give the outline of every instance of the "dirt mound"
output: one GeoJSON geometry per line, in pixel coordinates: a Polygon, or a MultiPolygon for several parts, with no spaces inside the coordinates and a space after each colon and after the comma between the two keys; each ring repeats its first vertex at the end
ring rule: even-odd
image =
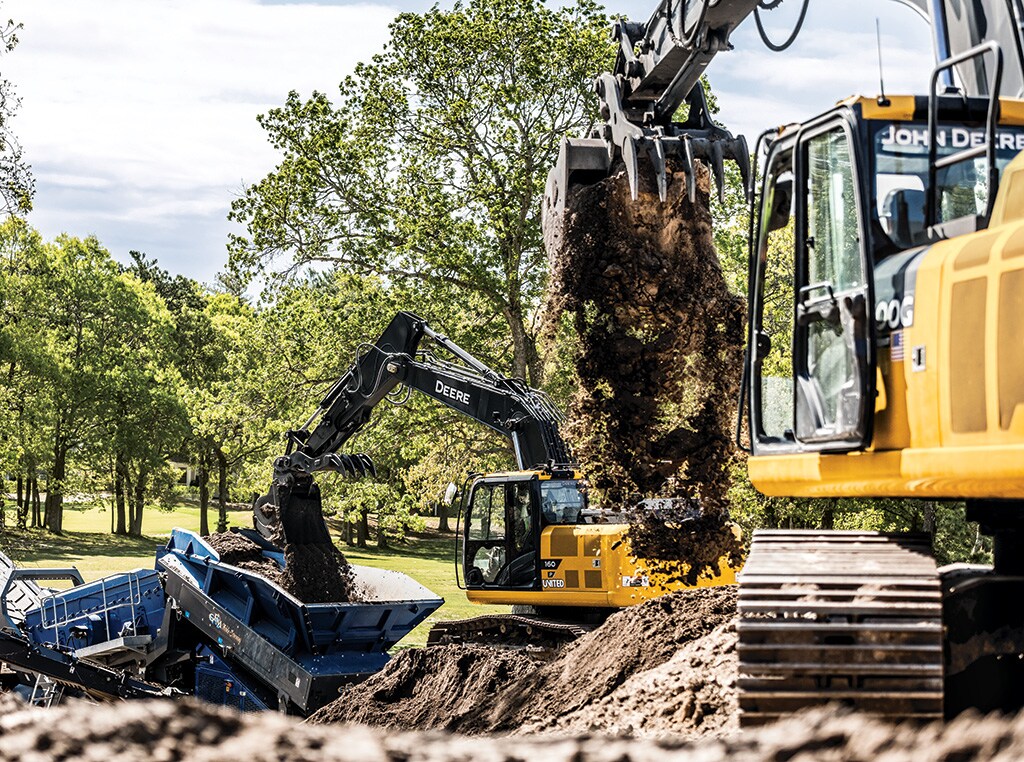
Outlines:
{"type": "Polygon", "coordinates": [[[359,600],[351,569],[343,553],[333,545],[307,544],[288,544],[284,547],[286,567],[282,575],[282,586],[294,596],[307,603],[354,602],[359,600]]]}
{"type": "Polygon", "coordinates": [[[260,546],[243,535],[232,532],[223,532],[207,535],[203,539],[217,551],[222,562],[262,576],[281,586],[281,568],[276,562],[262,555],[262,550],[260,546]]]}
{"type": "Polygon", "coordinates": [[[494,696],[510,684],[522,679],[537,667],[523,652],[475,646],[439,646],[422,649],[410,649],[400,652],[383,671],[362,684],[348,688],[336,701],[315,713],[308,721],[313,724],[348,722],[403,729],[440,729],[454,731],[474,732],[487,723],[482,716],[492,707],[494,696]]]}
{"type": "Polygon", "coordinates": [[[628,508],[644,497],[676,497],[686,499],[657,513],[635,512],[629,537],[635,552],[647,558],[687,561],[687,570],[675,564],[668,569],[693,584],[701,573],[713,574],[722,555],[740,562],[740,547],[725,525],[727,469],[733,455],[731,437],[742,364],[744,301],[729,292],[714,248],[709,205],[709,170],[696,164],[696,200],[689,201],[683,172],[670,172],[666,202],[659,201],[650,167],[642,166],[639,199],[632,201],[624,171],[595,184],[572,188],[556,234],[548,236],[552,273],[546,317],[551,330],[568,314],[577,335],[574,367],[579,387],[569,406],[567,434],[596,493],[607,508],[628,508]],[[685,521],[697,502],[706,516],[700,525],[685,521]]]}
{"type": "Polygon", "coordinates": [[[488,738],[431,733],[405,733],[360,727],[312,726],[272,712],[247,716],[190,701],[152,701],[99,706],[81,701],[53,709],[23,708],[0,713],[0,760],[102,760],[108,762],[187,760],[206,762],[239,759],[256,762],[273,760],[343,762],[443,762],[545,760],[553,762],[776,762],[780,760],[824,760],[828,762],[950,762],[1012,762],[1024,758],[1024,716],[1010,718],[965,716],[948,725],[893,726],[831,708],[800,715],[780,723],[720,738],[696,740],[557,736],[488,738]]]}
{"type": "Polygon", "coordinates": [[[685,737],[721,736],[738,730],[738,692],[736,687],[737,659],[735,621],[717,627],[706,635],[686,643],[664,663],[632,675],[613,691],[601,699],[574,712],[523,728],[524,733],[557,731],[572,734],[598,733],[604,735],[656,737],[668,736],[685,737]]]}
{"type": "Polygon", "coordinates": [[[243,535],[232,532],[210,534],[204,538],[219,554],[223,562],[263,576],[305,603],[347,602],[358,600],[350,568],[343,554],[334,545],[324,546],[313,544],[287,544],[284,549],[286,567],[283,571],[276,562],[263,556],[260,546],[243,535]]]}
{"type": "MultiPolygon", "coordinates": [[[[588,710],[607,697],[614,704],[614,694],[632,678],[665,664],[684,646],[729,623],[735,614],[735,590],[729,586],[678,592],[613,614],[603,625],[565,648],[552,662],[537,666],[520,652],[460,646],[439,647],[403,652],[372,678],[348,689],[339,699],[312,717],[310,722],[357,722],[386,727],[457,730],[465,733],[537,731],[562,727],[577,728],[590,722],[588,710]]],[[[727,710],[727,696],[719,706],[701,708],[704,715],[727,710]]]]}

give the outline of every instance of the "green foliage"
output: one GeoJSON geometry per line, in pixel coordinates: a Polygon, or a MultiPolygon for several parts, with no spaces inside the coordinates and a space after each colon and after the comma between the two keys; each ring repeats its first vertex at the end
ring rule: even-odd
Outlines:
{"type": "MultiPolygon", "coordinates": [[[[34,191],[34,183],[29,166],[25,163],[21,146],[11,127],[11,122],[21,101],[16,95],[13,84],[5,78],[0,77],[0,209],[7,215],[25,214],[31,210],[34,191]]],[[[19,42],[18,33],[22,28],[21,24],[9,19],[6,24],[0,23],[0,54],[10,54],[19,42]]]]}
{"type": "Polygon", "coordinates": [[[249,231],[231,242],[231,266],[237,275],[259,271],[281,255],[290,256],[292,268],[324,260],[350,273],[375,273],[436,300],[454,303],[476,298],[489,315],[504,322],[510,343],[513,374],[539,381],[541,370],[531,312],[537,306],[545,278],[539,212],[547,169],[554,163],[562,135],[586,132],[596,113],[588,81],[611,60],[605,16],[588,0],[550,10],[537,0],[473,0],[444,11],[400,15],[391,26],[392,38],[386,49],[343,81],[335,104],[319,92],[304,100],[296,93],[259,120],[282,158],[275,172],[250,188],[233,205],[231,216],[249,231]]]}
{"type": "Polygon", "coordinates": [[[46,526],[57,533],[62,527],[63,496],[71,482],[74,464],[100,465],[105,455],[130,449],[136,457],[151,464],[158,459],[154,446],[161,433],[171,430],[176,408],[177,375],[168,362],[168,337],[172,327],[171,317],[153,288],[122,270],[95,238],[58,237],[53,243],[45,243],[19,219],[9,219],[0,229],[4,282],[3,359],[7,372],[4,385],[8,406],[5,425],[16,445],[5,454],[15,466],[47,472],[46,526]]]}

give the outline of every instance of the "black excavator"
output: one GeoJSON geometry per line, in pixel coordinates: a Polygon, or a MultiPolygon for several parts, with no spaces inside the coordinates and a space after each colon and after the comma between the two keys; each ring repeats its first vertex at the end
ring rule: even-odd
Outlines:
{"type": "Polygon", "coordinates": [[[271,492],[255,501],[254,510],[255,526],[265,538],[295,544],[330,543],[328,530],[323,520],[321,496],[312,474],[319,472],[337,472],[353,479],[377,474],[371,458],[364,454],[345,454],[338,451],[369,423],[373,409],[401,386],[422,393],[510,438],[519,469],[571,469],[571,455],[557,428],[561,414],[546,395],[519,380],[500,375],[444,335],[433,330],[425,320],[409,312],[399,312],[374,344],[362,344],[354,364],[338,379],[303,426],[287,433],[287,452],[275,460],[271,492]]]}
{"type": "MultiPolygon", "coordinates": [[[[253,504],[256,529],[275,544],[330,544],[316,472],[338,472],[352,479],[376,474],[369,456],[339,452],[347,442],[369,423],[373,409],[397,390],[401,402],[413,389],[506,436],[512,442],[517,470],[489,474],[471,474],[462,492],[456,556],[456,578],[471,602],[513,606],[513,613],[437,623],[428,638],[430,644],[471,641],[513,645],[555,646],[578,636],[611,612],[686,586],[648,569],[629,549],[625,522],[609,523],[601,512],[588,509],[584,480],[558,427],[563,416],[547,395],[522,381],[496,372],[413,313],[400,311],[374,343],[360,345],[354,364],[338,379],[303,426],[288,433],[288,452],[275,461],[272,489],[253,504]]],[[[702,586],[734,583],[734,571],[723,563],[721,576],[698,582],[702,586]]]]}
{"type": "MultiPolygon", "coordinates": [[[[753,156],[766,156],[759,182],[745,182],[751,200],[747,345],[738,442],[746,450],[749,480],[766,495],[806,497],[892,497],[966,501],[966,516],[994,539],[994,565],[936,567],[928,535],[780,530],[755,532],[739,585],[740,722],[762,724],[809,705],[837,702],[892,719],[936,719],[967,709],[1017,711],[1024,703],[1024,489],[1024,366],[1019,324],[1024,298],[1024,8],[1020,0],[899,0],[931,23],[936,61],[922,94],[848,98],[817,117],[763,133],[753,156]],[[768,317],[770,299],[786,305],[788,315],[768,317]]],[[[723,157],[736,159],[744,176],[750,175],[745,144],[710,123],[698,78],[744,18],[773,10],[782,0],[663,0],[647,23],[616,22],[614,33],[621,44],[615,68],[595,81],[605,123],[587,138],[567,139],[547,185],[545,241],[558,245],[560,220],[575,185],[597,182],[624,167],[635,199],[640,158],[649,161],[664,198],[667,157],[683,170],[692,195],[695,157],[708,161],[721,186],[723,157]],[[688,102],[688,117],[674,122],[677,109],[688,102]]],[[[798,23],[780,51],[796,38],[810,1],[803,0],[798,23]]]]}

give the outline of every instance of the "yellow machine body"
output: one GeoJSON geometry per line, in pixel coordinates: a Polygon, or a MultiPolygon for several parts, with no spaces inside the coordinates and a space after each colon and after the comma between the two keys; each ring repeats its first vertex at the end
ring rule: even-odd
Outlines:
{"type": "Polygon", "coordinates": [[[693,586],[669,579],[667,575],[651,570],[646,562],[632,554],[625,536],[628,526],[623,524],[548,526],[541,531],[541,590],[467,590],[467,598],[474,603],[567,607],[624,608],[680,589],[736,584],[736,571],[723,559],[720,566],[721,575],[711,578],[702,578],[693,586]]]}
{"type": "Polygon", "coordinates": [[[491,474],[475,479],[462,520],[463,540],[462,576],[466,583],[466,596],[472,603],[529,606],[540,608],[615,609],[638,604],[667,593],[685,588],[735,584],[737,572],[723,558],[719,575],[689,585],[671,578],[632,553],[627,536],[627,523],[586,523],[597,517],[585,517],[574,511],[561,519],[566,523],[553,523],[550,515],[544,512],[548,497],[562,493],[559,484],[573,494],[582,476],[577,472],[522,471],[491,474]],[[529,496],[530,525],[537,531],[528,548],[517,552],[514,525],[517,519],[516,495],[529,496]],[[518,555],[525,562],[515,579],[503,573],[518,555]],[[497,498],[503,503],[499,509],[492,503],[497,498]],[[498,514],[505,520],[499,527],[498,514]]]}
{"type": "MultiPolygon", "coordinates": [[[[939,241],[925,248],[918,261],[912,323],[903,327],[901,352],[885,346],[877,350],[873,435],[867,448],[849,453],[806,452],[759,455],[748,460],[749,477],[756,488],[767,495],[821,497],[858,496],[896,496],[930,498],[1024,498],[1024,314],[1024,153],[1005,167],[988,229],[939,241]]],[[[855,109],[857,118],[895,120],[912,117],[913,98],[894,98],[887,109],[868,99],[850,99],[838,108],[855,109]]],[[[1000,125],[1024,125],[1024,103],[1003,99],[1000,125]]]]}

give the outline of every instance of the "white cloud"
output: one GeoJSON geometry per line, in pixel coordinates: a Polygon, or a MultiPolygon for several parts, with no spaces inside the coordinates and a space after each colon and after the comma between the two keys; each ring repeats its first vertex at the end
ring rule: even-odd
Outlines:
{"type": "MultiPolygon", "coordinates": [[[[841,3],[834,0],[811,0],[803,30],[789,51],[774,54],[762,44],[753,19],[748,19],[733,35],[735,50],[718,56],[707,70],[721,107],[720,118],[735,132],[745,134],[751,143],[764,129],[813,117],[849,95],[877,96],[879,89],[878,47],[876,41],[876,19],[880,20],[883,69],[886,93],[916,94],[925,92],[933,62],[930,26],[913,10],[890,0],[862,0],[841,3]]],[[[773,40],[780,42],[788,35],[798,3],[785,3],[778,10],[765,14],[765,23],[773,40]],[[786,16],[775,17],[793,6],[786,16]]]]}
{"type": "MultiPolygon", "coordinates": [[[[254,117],[282,103],[288,90],[335,92],[338,81],[382,47],[396,9],[426,11],[433,0],[387,0],[382,4],[260,4],[255,0],[6,0],[4,13],[26,24],[19,47],[0,62],[24,101],[14,126],[37,177],[38,193],[31,221],[49,238],[63,231],[78,235],[94,233],[120,258],[131,248],[143,250],[172,270],[208,281],[224,263],[229,203],[244,187],[265,175],[277,161],[254,117]]],[[[878,78],[874,17],[881,18],[886,87],[889,93],[923,91],[931,64],[929,28],[913,11],[889,0],[811,0],[805,28],[791,50],[777,55],[764,49],[751,18],[732,36],[736,51],[719,55],[708,70],[727,126],[753,140],[765,128],[810,118],[851,93],[876,94],[878,78]]],[[[657,0],[606,0],[610,10],[646,19],[654,9],[657,0]]],[[[799,4],[791,1],[766,16],[774,39],[783,37],[799,4]]]]}
{"type": "Polygon", "coordinates": [[[256,115],[282,103],[288,90],[336,92],[337,82],[384,45],[395,9],[381,5],[262,5],[252,0],[8,0],[3,9],[24,26],[19,47],[3,61],[3,74],[15,83],[23,104],[14,125],[37,176],[36,210],[29,219],[50,238],[63,230],[78,235],[94,233],[118,255],[124,256],[129,248],[145,248],[166,266],[209,281],[223,262],[227,207],[244,183],[256,181],[272,168],[276,157],[256,122],[256,115]],[[205,249],[201,271],[189,271],[175,259],[182,251],[205,249]],[[137,237],[147,226],[175,233],[137,237]]]}

